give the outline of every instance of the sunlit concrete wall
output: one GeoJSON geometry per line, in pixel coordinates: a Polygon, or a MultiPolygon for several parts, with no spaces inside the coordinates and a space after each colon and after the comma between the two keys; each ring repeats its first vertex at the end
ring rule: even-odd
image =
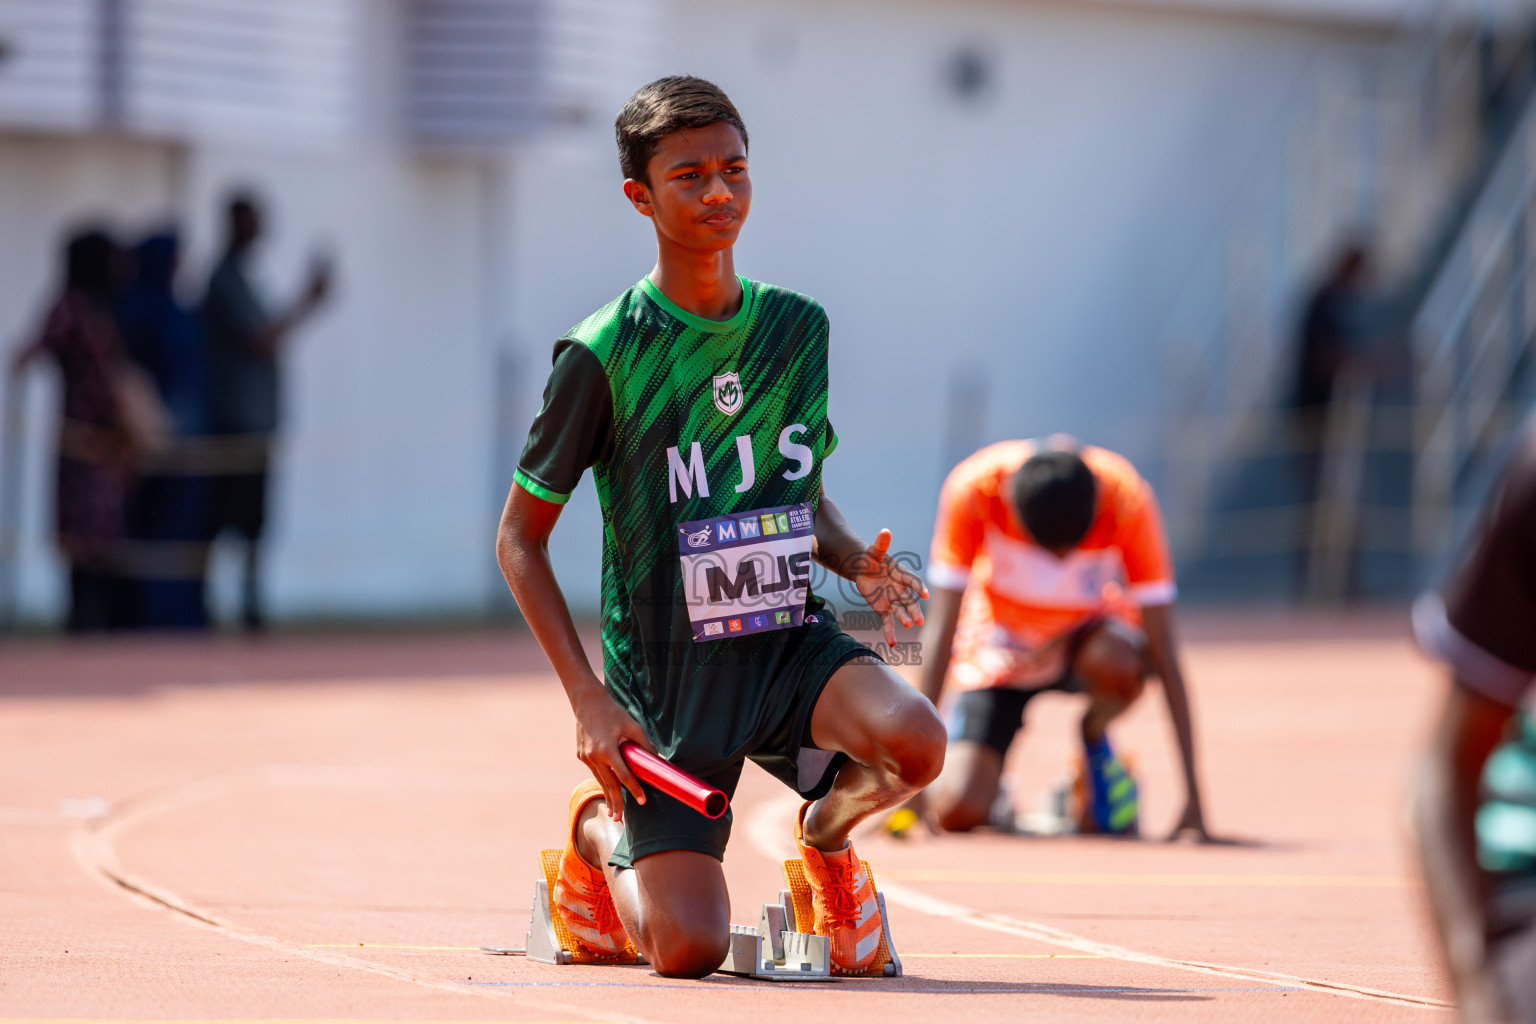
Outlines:
{"type": "MultiPolygon", "coordinates": [[[[844,442],[827,467],[827,487],[863,531],[893,527],[898,545],[925,552],[938,485],[957,450],[997,438],[1066,430],[1142,457],[1155,447],[1160,366],[1152,340],[1189,268],[1219,230],[1225,207],[1310,64],[1323,52],[1369,61],[1387,32],[1322,22],[1011,0],[784,0],[675,0],[658,68],[708,75],[732,93],[751,128],[755,207],[737,256],[741,272],[811,294],[827,305],[833,323],[833,416],[844,442]],[[953,86],[959,53],[982,54],[991,77],[971,96],[953,86]]],[[[12,340],[36,322],[51,277],[58,231],[84,213],[107,212],[131,228],[174,213],[189,227],[188,284],[194,287],[218,249],[218,204],[231,184],[254,185],[271,201],[272,233],[259,267],[273,298],[293,294],[315,245],[334,252],[340,275],[334,304],[296,340],[288,364],[288,415],[273,508],[269,587],[278,617],[466,615],[492,608],[497,586],[492,550],[496,511],[510,481],[504,453],[535,412],[555,337],[648,271],[654,255],[648,224],[623,201],[609,126],[599,120],[554,142],[498,155],[425,153],[400,136],[399,4],[368,4],[367,66],[355,142],[325,153],[263,144],[176,147],[0,136],[0,329],[12,340]],[[510,426],[498,427],[497,366],[514,367],[513,388],[499,402],[510,426]]],[[[37,378],[29,455],[23,587],[29,615],[46,619],[59,608],[58,565],[47,543],[49,441],[42,430],[46,384],[37,378]]],[[[598,511],[586,481],[556,531],[552,556],[574,604],[591,609],[598,597],[598,511]]]]}
{"type": "MultiPolygon", "coordinates": [[[[926,555],[939,484],[955,458],[986,441],[1066,431],[1148,462],[1161,455],[1164,367],[1157,338],[1196,259],[1216,243],[1241,184],[1275,132],[1288,130],[1295,96],[1320,56],[1369,63],[1388,42],[1390,31],[1322,22],[1066,3],[809,0],[769,5],[712,1],[677,3],[670,67],[718,80],[739,104],[751,132],[754,208],[736,255],[740,272],[814,295],[829,309],[832,326],[832,416],[843,440],[824,477],[828,491],[866,534],[889,525],[898,545],[926,555]],[[986,58],[990,84],[968,99],[952,86],[956,56],[969,51],[986,58]]],[[[624,204],[612,155],[596,145],[591,151],[524,155],[517,168],[516,336],[544,370],[550,339],[649,268],[648,227],[624,204]]],[[[555,540],[555,562],[576,593],[596,597],[598,512],[589,483],[570,505],[555,540]]]]}

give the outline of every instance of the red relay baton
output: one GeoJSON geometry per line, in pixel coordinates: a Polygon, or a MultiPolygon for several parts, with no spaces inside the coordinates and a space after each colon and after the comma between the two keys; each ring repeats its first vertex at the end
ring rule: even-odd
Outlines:
{"type": "Polygon", "coordinates": [[[705,783],[631,741],[624,741],[619,748],[631,771],[642,780],[678,800],[707,818],[716,819],[722,816],[728,808],[728,798],[724,792],[705,783]]]}

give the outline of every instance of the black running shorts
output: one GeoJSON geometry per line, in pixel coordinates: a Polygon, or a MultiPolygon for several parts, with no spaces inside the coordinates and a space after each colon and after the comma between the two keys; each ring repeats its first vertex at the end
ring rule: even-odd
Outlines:
{"type": "Polygon", "coordinates": [[[1025,688],[1001,686],[965,691],[954,697],[947,718],[948,742],[975,742],[992,749],[1005,758],[1017,733],[1022,727],[1025,708],[1032,697],[1045,692],[1081,693],[1087,691],[1084,682],[1073,671],[1078,652],[1090,636],[1100,628],[1112,629],[1139,644],[1145,644],[1139,632],[1115,617],[1098,617],[1090,620],[1077,628],[1066,641],[1066,655],[1061,675],[1053,682],[1039,687],[1025,688]]]}
{"type": "MultiPolygon", "coordinates": [[[[799,628],[805,657],[794,657],[776,689],[775,716],[754,736],[744,757],[723,763],[713,771],[693,771],[696,776],[733,797],[745,759],[750,759],[808,800],[818,799],[829,792],[847,756],[817,748],[811,736],[811,719],[820,694],[835,671],[852,659],[878,656],[844,632],[827,616],[799,628]]],[[[626,789],[624,796],[625,830],[608,863],[626,869],[645,856],[676,849],[695,850],[722,860],[733,822],[731,809],[718,819],[709,819],[669,796],[646,785],[647,802],[640,806],[626,789]]]]}

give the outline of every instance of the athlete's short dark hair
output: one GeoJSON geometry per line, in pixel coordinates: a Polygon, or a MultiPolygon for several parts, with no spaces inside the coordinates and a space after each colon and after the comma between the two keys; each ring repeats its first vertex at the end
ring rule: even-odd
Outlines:
{"type": "Polygon", "coordinates": [[[1013,488],[1013,498],[1022,521],[1036,543],[1048,549],[1057,550],[1075,548],[1083,539],[1092,525],[1096,511],[1097,485],[1093,473],[1077,452],[1065,449],[1048,449],[1032,455],[1016,473],[1013,488]]]}
{"type": "Polygon", "coordinates": [[[693,76],[667,76],[644,86],[629,99],[616,118],[615,131],[621,169],[625,177],[648,184],[645,172],[661,138],[680,130],[703,128],[721,122],[728,123],[739,132],[745,150],[748,143],[748,132],[738,111],[724,91],[709,81],[693,76]]]}

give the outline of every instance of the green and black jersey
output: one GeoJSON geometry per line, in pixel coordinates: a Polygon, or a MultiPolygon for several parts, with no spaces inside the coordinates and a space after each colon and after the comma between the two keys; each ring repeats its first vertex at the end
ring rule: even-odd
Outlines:
{"type": "Polygon", "coordinates": [[[700,772],[753,754],[753,745],[804,689],[802,681],[783,677],[817,670],[838,640],[853,643],[815,613],[823,604],[809,591],[809,523],[818,499],[823,461],[837,443],[828,418],[828,319],[818,303],[794,292],[742,279],[743,306],[729,321],[717,322],[689,314],[645,278],[563,336],[555,345],[553,371],[516,474],[516,483],[546,501],[565,503],[586,468],[592,466],[603,515],[602,632],[606,685],[621,705],[644,726],[662,754],[700,772]],[[787,545],[791,515],[804,553],[767,558],[760,577],[755,567],[733,566],[707,580],[714,597],[766,596],[794,585],[794,614],[781,602],[767,619],[749,614],[701,624],[697,607],[691,620],[682,571],[690,543],[735,539],[738,528],[787,545]]]}

